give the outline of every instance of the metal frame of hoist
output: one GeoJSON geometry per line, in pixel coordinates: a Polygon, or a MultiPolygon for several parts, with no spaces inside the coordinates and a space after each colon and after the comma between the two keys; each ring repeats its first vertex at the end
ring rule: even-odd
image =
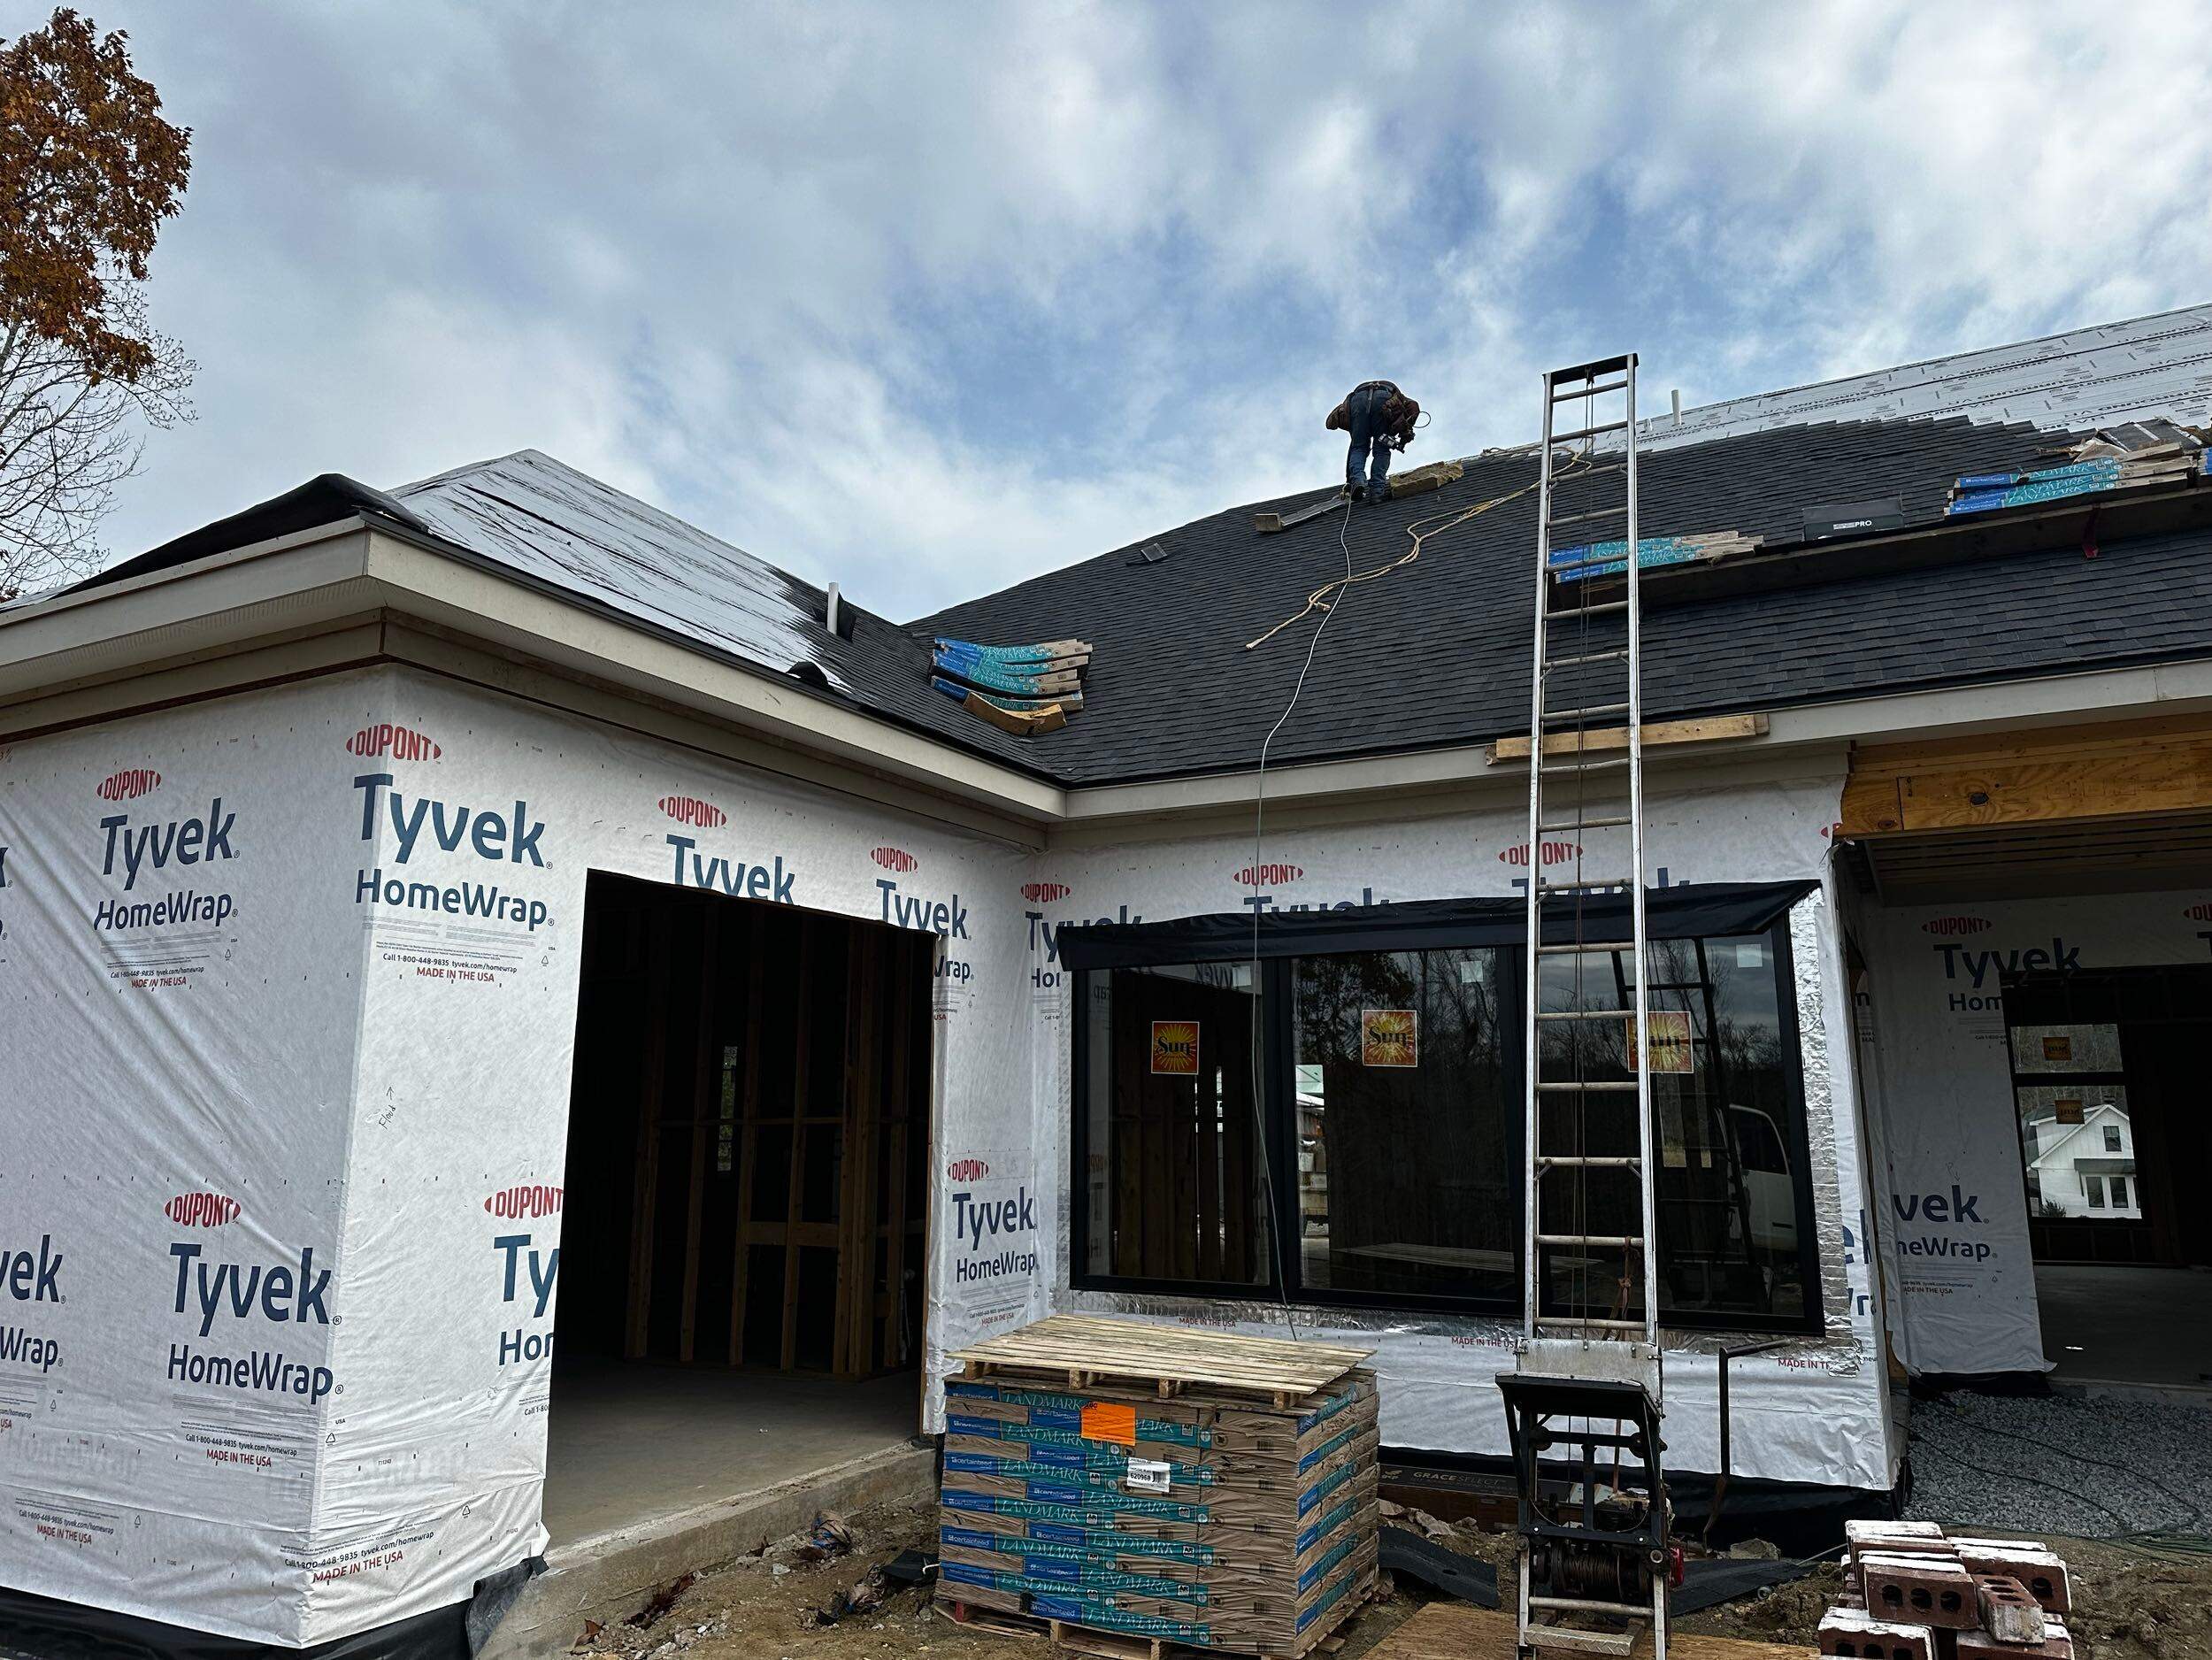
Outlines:
{"type": "Polygon", "coordinates": [[[1643,801],[1637,500],[1636,354],[1629,353],[1544,374],[1531,724],[1526,964],[1523,1333],[1513,1372],[1501,1376],[1520,1495],[1521,1561],[1517,1642],[1524,1656],[1546,1648],[1627,1655],[1640,1619],[1652,1625],[1655,1660],[1666,1660],[1668,1522],[1658,1430],[1663,1395],[1655,1277],[1656,1149],[1651,1096],[1643,801]],[[1552,609],[1555,450],[1562,443],[1587,442],[1617,431],[1624,434],[1624,507],[1571,514],[1563,524],[1625,513],[1625,599],[1552,609]],[[1635,1158],[1591,1155],[1579,1134],[1571,1154],[1546,1155],[1544,1103],[1624,1086],[1583,1080],[1579,1042],[1574,1080],[1545,1080],[1540,1040],[1546,1020],[1631,1019],[1639,1151],[1635,1158]],[[1632,1002],[1629,1010],[1584,1010],[1578,964],[1573,1010],[1541,1009],[1541,965],[1547,954],[1618,950],[1621,941],[1585,942],[1581,935],[1582,901],[1613,880],[1584,881],[1580,868],[1582,835],[1593,829],[1627,828],[1632,934],[1632,1002]],[[1640,1265],[1641,1318],[1594,1317],[1584,1301],[1572,1316],[1543,1313],[1542,1251],[1553,1247],[1624,1251],[1624,1291],[1632,1255],[1640,1265]],[[1586,1215],[1589,1172],[1632,1167],[1639,1184],[1641,1232],[1636,1239],[1545,1232],[1541,1201],[1546,1173],[1571,1171],[1581,1186],[1574,1216],[1586,1215]],[[1627,687],[1623,701],[1553,711],[1546,698],[1551,669],[1624,657],[1627,687]],[[1617,1483],[1624,1456],[1637,1460],[1647,1501],[1640,1522],[1627,1529],[1605,1528],[1594,1499],[1600,1455],[1610,1450],[1617,1483]],[[1608,1561],[1627,1586],[1648,1573],[1648,1601],[1532,1591],[1538,1560],[1596,1575],[1608,1561]],[[1554,622],[1611,612],[1625,614],[1625,646],[1553,662],[1548,650],[1554,622]],[[1542,1454],[1554,1446],[1578,1449],[1579,1515],[1555,1520],[1539,1500],[1542,1454]],[[1588,776],[1625,766],[1626,818],[1592,818],[1586,811],[1588,776]],[[1539,852],[1548,834],[1572,832],[1578,849],[1573,881],[1548,883],[1539,852]],[[1624,716],[1626,754],[1592,760],[1585,742],[1590,716],[1624,716]],[[1576,918],[1572,941],[1545,942],[1546,895],[1570,897],[1576,918]],[[1572,818],[1545,820],[1546,775],[1576,779],[1572,818]],[[1571,758],[1551,765],[1547,741],[1564,720],[1575,722],[1571,758]],[[1562,434],[1554,429],[1558,405],[1586,399],[1585,427],[1562,434]],[[1533,1621],[1603,1616],[1627,1623],[1627,1633],[1533,1621]],[[1624,395],[1624,419],[1600,424],[1594,417],[1599,396],[1624,395]]]}

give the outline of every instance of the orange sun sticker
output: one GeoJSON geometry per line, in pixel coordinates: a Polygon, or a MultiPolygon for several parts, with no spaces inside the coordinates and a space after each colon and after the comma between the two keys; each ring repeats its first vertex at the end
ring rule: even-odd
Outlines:
{"type": "Polygon", "coordinates": [[[1411,1068],[1417,1065],[1418,1011],[1412,1010],[1363,1010],[1361,1013],[1362,1063],[1364,1066],[1411,1068]]]}
{"type": "Polygon", "coordinates": [[[1156,1075],[1196,1076],[1199,1071],[1200,1026],[1196,1021],[1155,1021],[1151,1023],[1150,1073],[1156,1075]]]}

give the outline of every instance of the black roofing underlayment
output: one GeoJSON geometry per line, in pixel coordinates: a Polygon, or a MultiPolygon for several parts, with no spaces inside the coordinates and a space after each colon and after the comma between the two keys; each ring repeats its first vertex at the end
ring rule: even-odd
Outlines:
{"type": "MultiPolygon", "coordinates": [[[[931,632],[1003,642],[1080,632],[1095,648],[1082,719],[1040,740],[975,733],[977,749],[1014,751],[1069,785],[1250,768],[1294,687],[1318,615],[1248,652],[1244,644],[1301,608],[1309,592],[1345,570],[1344,535],[1356,570],[1394,559],[1411,546],[1407,530],[1533,480],[1536,458],[1519,453],[1472,458],[1462,480],[1432,493],[1329,514],[1279,534],[1255,534],[1251,512],[1315,501],[1321,492],[1236,508],[1154,537],[1171,556],[1159,564],[1135,560],[1132,545],[941,611],[911,625],[920,644],[931,632]]],[[[2071,548],[1735,596],[1647,611],[1642,629],[1647,719],[1744,711],[2212,652],[2212,533],[2194,530],[2102,544],[2095,560],[2071,548]]],[[[1473,743],[1527,731],[1536,515],[1532,493],[1429,541],[1417,562],[1351,590],[1329,622],[1297,711],[1270,749],[1270,764],[1473,743]]],[[[1831,422],[1647,452],[1640,465],[1640,532],[1647,536],[1735,529],[1779,545],[1801,541],[1803,508],[1818,503],[1901,496],[1907,526],[1939,522],[1950,484],[1961,474],[2025,466],[2067,441],[2049,429],[1950,420],[1831,422]]]]}

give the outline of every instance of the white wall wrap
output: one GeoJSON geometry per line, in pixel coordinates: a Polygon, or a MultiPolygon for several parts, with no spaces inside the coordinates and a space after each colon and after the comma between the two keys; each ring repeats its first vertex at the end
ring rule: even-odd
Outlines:
{"type": "Polygon", "coordinates": [[[2044,1370],[2016,1118],[2005,1042],[2001,976],[2008,968],[2142,966],[2212,960],[2212,894],[2190,891],[1866,910],[1859,932],[1868,966],[1879,1080],[1878,1100],[1891,1208],[1884,1219],[1895,1256],[1906,1363],[1915,1372],[1940,1373],[2044,1370]]]}

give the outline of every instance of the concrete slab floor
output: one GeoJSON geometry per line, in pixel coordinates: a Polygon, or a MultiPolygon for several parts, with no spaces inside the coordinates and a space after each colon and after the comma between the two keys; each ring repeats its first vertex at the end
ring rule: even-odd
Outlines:
{"type": "Polygon", "coordinates": [[[2179,1389],[2212,1388],[2212,1272],[2187,1268],[2094,1264],[2037,1264],[2035,1273],[2046,1357],[2055,1363],[2052,1379],[2056,1383],[2121,1382],[2179,1389]]]}
{"type": "Polygon", "coordinates": [[[555,1549],[787,1480],[898,1444],[919,1431],[918,1376],[911,1372],[854,1384],[810,1377],[580,1358],[560,1362],[551,1393],[544,1518],[555,1549]]]}

